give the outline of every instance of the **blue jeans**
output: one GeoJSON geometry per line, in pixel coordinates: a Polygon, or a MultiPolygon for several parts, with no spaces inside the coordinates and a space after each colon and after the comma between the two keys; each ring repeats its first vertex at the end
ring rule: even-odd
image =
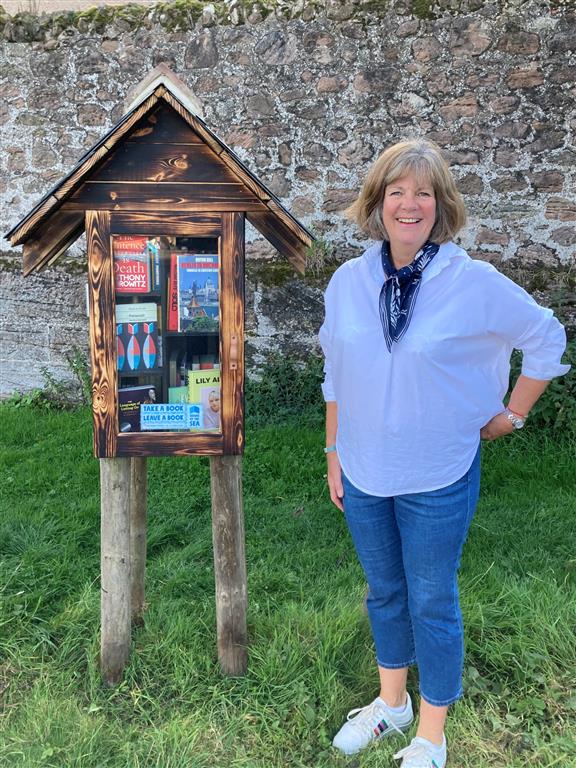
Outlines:
{"type": "Polygon", "coordinates": [[[434,491],[388,497],[371,496],[357,489],[343,476],[345,514],[352,538],[369,586],[367,605],[379,666],[393,669],[418,664],[421,696],[432,705],[440,706],[452,703],[462,695],[463,645],[463,627],[458,595],[457,574],[462,550],[479,495],[480,473],[480,447],[468,472],[455,483],[434,491]]]}

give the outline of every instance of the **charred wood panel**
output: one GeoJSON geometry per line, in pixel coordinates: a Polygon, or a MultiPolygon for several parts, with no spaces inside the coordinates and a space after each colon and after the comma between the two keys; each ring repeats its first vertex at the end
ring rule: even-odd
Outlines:
{"type": "Polygon", "coordinates": [[[201,144],[202,141],[195,131],[189,126],[187,122],[174,112],[163,100],[158,107],[141,120],[129,137],[130,142],[135,142],[148,145],[157,143],[162,144],[166,143],[201,144]]]}
{"type": "MultiPolygon", "coordinates": [[[[218,237],[221,233],[221,214],[210,213],[180,214],[171,214],[170,219],[170,234],[187,236],[210,237],[218,237]]],[[[123,214],[114,212],[111,226],[113,234],[125,234],[158,235],[166,226],[166,219],[159,218],[156,213],[146,212],[123,214]]]]}
{"type": "Polygon", "coordinates": [[[195,455],[199,454],[212,455],[219,455],[223,453],[223,436],[219,434],[170,432],[159,432],[151,433],[145,432],[117,435],[117,456],[132,456],[195,455]]]}
{"type": "Polygon", "coordinates": [[[113,266],[110,251],[110,213],[103,211],[86,211],[86,226],[88,253],[88,269],[90,312],[90,341],[92,372],[92,400],[94,431],[94,445],[95,455],[100,458],[116,456],[116,437],[117,429],[116,406],[117,390],[115,310],[113,266]]]}
{"type": "Polygon", "coordinates": [[[160,184],[143,182],[139,183],[123,182],[110,183],[96,182],[86,182],[66,203],[66,210],[103,209],[118,211],[127,210],[164,212],[168,213],[185,211],[206,210],[220,211],[225,210],[264,210],[264,205],[241,184],[175,183],[160,184]]]}
{"type": "Polygon", "coordinates": [[[219,160],[212,150],[204,145],[186,145],[169,142],[149,145],[137,142],[127,141],[118,147],[115,151],[91,177],[89,181],[140,181],[160,183],[187,182],[239,183],[238,176],[219,160]]]}
{"type": "Polygon", "coordinates": [[[85,218],[83,212],[62,212],[57,216],[49,217],[40,231],[37,237],[32,238],[25,243],[23,249],[23,272],[25,276],[41,269],[63,252],[83,233],[85,225],[85,218]]]}

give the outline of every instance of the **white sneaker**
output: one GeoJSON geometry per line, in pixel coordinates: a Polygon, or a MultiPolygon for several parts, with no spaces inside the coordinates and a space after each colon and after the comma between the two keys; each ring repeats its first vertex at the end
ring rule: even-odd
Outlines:
{"type": "Polygon", "coordinates": [[[402,762],[399,768],[445,768],[447,754],[445,737],[442,745],[438,746],[427,740],[421,737],[415,737],[409,745],[394,755],[395,759],[403,758],[402,762]]]}
{"type": "Polygon", "coordinates": [[[362,708],[353,709],[348,713],[347,720],[333,739],[333,746],[347,755],[354,754],[367,746],[371,742],[394,733],[403,734],[410,726],[413,720],[413,711],[410,697],[407,693],[407,702],[404,712],[400,715],[393,713],[383,700],[379,696],[370,704],[362,708]]]}

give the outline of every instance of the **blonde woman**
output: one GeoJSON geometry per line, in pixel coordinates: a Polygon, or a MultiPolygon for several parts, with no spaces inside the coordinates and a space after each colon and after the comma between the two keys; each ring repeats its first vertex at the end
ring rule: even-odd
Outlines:
{"type": "Polygon", "coordinates": [[[363,232],[376,241],[362,256],[344,263],[332,277],[325,294],[325,320],[319,335],[325,356],[326,448],[328,484],[332,501],[344,514],[369,586],[367,605],[376,652],[380,689],[375,701],[352,711],[332,743],[345,754],[353,754],[378,739],[407,731],[413,722],[412,701],[406,689],[408,666],[418,666],[421,703],[416,737],[395,756],[402,759],[402,768],[445,768],[447,749],[444,728],[449,706],[462,695],[463,631],[457,588],[457,572],[465,539],[478,499],[480,475],[480,439],[497,439],[520,429],[550,379],[570,369],[559,362],[565,346],[565,331],[552,314],[488,263],[473,260],[453,240],[466,221],[464,203],[438,147],[424,140],[408,140],[390,147],[375,161],[349,214],[363,232]],[[502,402],[509,385],[509,360],[513,347],[523,351],[523,367],[506,407],[502,402]]]}

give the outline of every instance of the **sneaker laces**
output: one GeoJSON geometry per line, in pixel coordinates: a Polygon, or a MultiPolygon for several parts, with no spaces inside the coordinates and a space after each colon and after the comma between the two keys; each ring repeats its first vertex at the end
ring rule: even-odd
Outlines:
{"type": "Polygon", "coordinates": [[[373,702],[363,707],[353,709],[348,712],[347,719],[353,725],[363,731],[368,731],[372,733],[375,726],[382,718],[378,713],[378,710],[383,711],[387,717],[387,725],[402,735],[405,733],[395,724],[392,715],[385,704],[375,699],[373,702]]]}
{"type": "Polygon", "coordinates": [[[435,764],[431,757],[428,747],[424,743],[413,741],[408,746],[402,749],[393,756],[394,759],[398,759],[406,757],[410,758],[426,760],[428,765],[431,766],[435,765],[435,764]]]}

